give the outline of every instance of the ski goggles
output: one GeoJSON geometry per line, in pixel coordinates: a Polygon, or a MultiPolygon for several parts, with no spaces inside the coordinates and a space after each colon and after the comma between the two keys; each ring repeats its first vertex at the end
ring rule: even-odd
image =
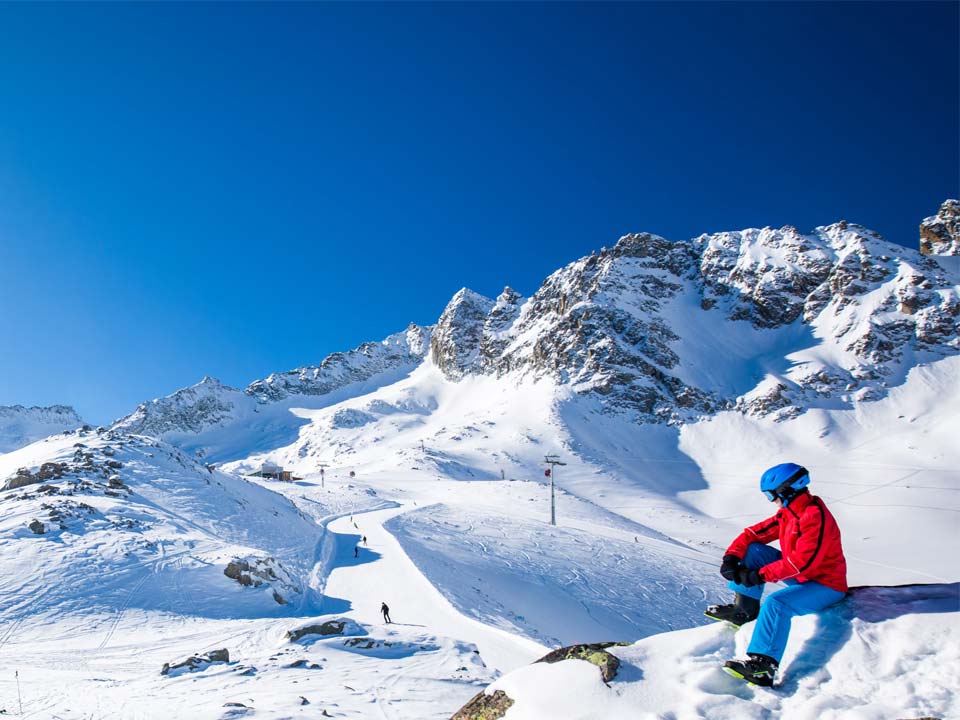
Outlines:
{"type": "Polygon", "coordinates": [[[785,501],[790,499],[797,493],[797,489],[792,485],[808,474],[807,470],[801,467],[774,490],[763,490],[762,492],[770,502],[780,499],[785,501]]]}

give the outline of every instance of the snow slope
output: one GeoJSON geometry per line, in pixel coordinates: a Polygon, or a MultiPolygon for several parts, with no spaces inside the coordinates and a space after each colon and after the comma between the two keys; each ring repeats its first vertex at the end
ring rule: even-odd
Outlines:
{"type": "Polygon", "coordinates": [[[17,470],[52,469],[53,477],[0,493],[0,574],[4,596],[18,600],[0,609],[5,623],[35,622],[39,614],[60,622],[65,616],[78,615],[109,628],[127,609],[180,611],[188,605],[193,613],[209,617],[238,617],[278,616],[309,607],[313,601],[308,580],[319,529],[289,501],[257,485],[204,467],[172,446],[150,438],[116,433],[57,435],[0,457],[0,478],[16,477],[17,470]],[[259,589],[244,588],[223,574],[228,561],[253,557],[272,557],[278,580],[259,589]],[[272,597],[275,589],[288,604],[281,605],[272,597]],[[33,522],[40,523],[42,535],[27,527],[33,522]]]}

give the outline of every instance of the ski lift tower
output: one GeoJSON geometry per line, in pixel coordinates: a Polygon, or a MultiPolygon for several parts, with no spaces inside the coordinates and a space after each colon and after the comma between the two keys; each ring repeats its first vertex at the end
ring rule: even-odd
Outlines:
{"type": "Polygon", "coordinates": [[[558,455],[546,455],[545,462],[551,466],[545,473],[550,479],[551,499],[551,525],[556,526],[555,509],[555,470],[556,466],[565,466],[566,463],[559,461],[558,455]]]}
{"type": "Polygon", "coordinates": [[[322,488],[326,487],[325,486],[324,484],[325,480],[325,471],[326,463],[321,463],[320,465],[321,487],[322,488]]]}

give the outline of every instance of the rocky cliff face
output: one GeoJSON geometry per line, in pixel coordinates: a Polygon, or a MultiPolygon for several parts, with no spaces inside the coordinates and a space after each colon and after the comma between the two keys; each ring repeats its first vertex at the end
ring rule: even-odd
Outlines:
{"type": "Polygon", "coordinates": [[[61,405],[56,405],[45,407],[27,407],[17,405],[13,406],[0,406],[0,453],[10,452],[43,438],[70,429],[74,429],[83,425],[83,421],[72,407],[61,405]]]}
{"type": "Polygon", "coordinates": [[[926,217],[920,225],[920,253],[931,255],[946,255],[955,256],[960,255],[960,203],[956,200],[952,199],[944,202],[936,216],[926,217]]]}

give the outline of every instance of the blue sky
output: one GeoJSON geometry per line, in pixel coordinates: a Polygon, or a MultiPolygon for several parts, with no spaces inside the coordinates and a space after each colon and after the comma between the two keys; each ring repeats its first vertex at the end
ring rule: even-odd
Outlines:
{"type": "Polygon", "coordinates": [[[90,421],[107,422],[146,400],[194,383],[207,373],[236,386],[402,330],[410,321],[431,325],[460,286],[494,297],[506,284],[529,295],[551,271],[634,230],[680,239],[721,230],[790,224],[806,230],[841,219],[862,223],[905,245],[916,247],[918,222],[959,192],[958,3],[662,4],[7,4],[0,10],[0,404],[72,404],[90,421]]]}

